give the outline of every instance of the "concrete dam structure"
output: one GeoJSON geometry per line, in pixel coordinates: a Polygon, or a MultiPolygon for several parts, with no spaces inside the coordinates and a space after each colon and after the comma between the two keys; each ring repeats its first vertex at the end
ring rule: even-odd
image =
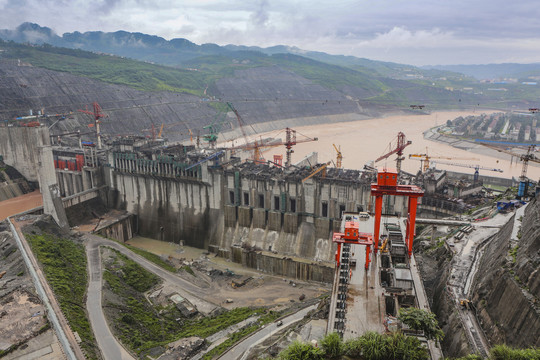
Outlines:
{"type": "MultiPolygon", "coordinates": [[[[242,163],[227,150],[200,150],[188,145],[147,149],[138,148],[135,143],[123,140],[117,143],[110,152],[104,170],[109,191],[108,202],[109,207],[125,210],[136,215],[138,232],[144,236],[206,249],[230,260],[271,273],[322,281],[332,281],[334,250],[330,235],[339,228],[342,213],[346,211],[362,211],[371,207],[370,185],[373,179],[373,173],[343,169],[329,169],[325,177],[313,177],[304,181],[319,165],[312,167],[292,167],[288,169],[250,162],[242,163]],[[310,270],[300,264],[310,264],[324,267],[310,270]]],[[[404,203],[398,199],[387,203],[393,211],[404,211],[404,203]]]]}
{"type": "MultiPolygon", "coordinates": [[[[374,174],[368,171],[328,168],[324,177],[320,174],[307,179],[311,174],[322,166],[313,154],[309,162],[286,168],[242,161],[233,155],[230,149],[200,149],[193,146],[175,145],[168,146],[146,139],[120,138],[104,151],[91,146],[81,148],[52,147],[51,164],[40,164],[54,169],[59,197],[73,199],[64,204],[64,208],[98,197],[110,208],[125,210],[136,217],[127,223],[132,228],[128,230],[119,228],[114,232],[129,234],[136,232],[147,237],[206,249],[228,259],[262,271],[310,280],[332,281],[334,248],[330,235],[339,228],[342,213],[346,211],[363,211],[372,209],[370,187],[374,174]]],[[[49,146],[49,137],[46,127],[2,128],[2,136],[13,133],[21,138],[20,144],[30,144],[38,150],[49,146]],[[26,141],[23,137],[37,137],[40,141],[26,141]]],[[[3,153],[13,155],[5,162],[26,169],[31,179],[38,160],[30,156],[15,159],[27,150],[17,152],[19,141],[4,143],[3,153]]],[[[403,213],[406,206],[399,197],[385,201],[387,213],[403,213]]]]}

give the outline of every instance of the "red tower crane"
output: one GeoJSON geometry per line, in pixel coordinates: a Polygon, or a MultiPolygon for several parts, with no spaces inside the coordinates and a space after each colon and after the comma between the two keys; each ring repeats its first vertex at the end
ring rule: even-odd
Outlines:
{"type": "Polygon", "coordinates": [[[102,149],[102,143],[101,139],[100,126],[101,121],[99,119],[101,118],[108,117],[108,115],[102,113],[102,110],[100,106],[97,102],[93,102],[93,112],[88,110],[87,106],[85,110],[80,110],[80,109],[77,111],[84,113],[95,116],[94,117],[94,125],[96,129],[97,139],[98,144],[98,149],[102,149]]]}
{"type": "Polygon", "coordinates": [[[401,167],[401,161],[404,159],[403,154],[403,149],[412,143],[410,140],[406,140],[406,136],[403,132],[399,132],[397,136],[396,146],[392,146],[392,143],[389,144],[390,152],[386,153],[374,161],[378,162],[389,157],[390,156],[397,153],[398,156],[396,160],[396,165],[397,173],[399,174],[401,167]]]}

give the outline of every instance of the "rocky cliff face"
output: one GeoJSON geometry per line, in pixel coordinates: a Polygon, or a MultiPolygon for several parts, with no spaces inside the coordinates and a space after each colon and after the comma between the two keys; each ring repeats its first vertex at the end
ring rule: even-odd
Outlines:
{"type": "Polygon", "coordinates": [[[455,357],[464,356],[473,352],[469,345],[460,320],[455,309],[456,304],[450,297],[448,293],[447,284],[450,274],[452,255],[444,246],[436,248],[430,243],[426,241],[415,241],[415,256],[423,277],[425,290],[430,300],[431,311],[435,313],[445,336],[441,344],[445,356],[450,356],[455,357]]]}
{"type": "Polygon", "coordinates": [[[537,199],[529,203],[521,222],[521,238],[517,241],[511,241],[511,237],[513,221],[510,221],[486,247],[473,287],[473,303],[477,305],[477,315],[491,344],[505,343],[511,346],[520,347],[540,346],[540,278],[539,274],[540,262],[540,203],[537,199]]]}

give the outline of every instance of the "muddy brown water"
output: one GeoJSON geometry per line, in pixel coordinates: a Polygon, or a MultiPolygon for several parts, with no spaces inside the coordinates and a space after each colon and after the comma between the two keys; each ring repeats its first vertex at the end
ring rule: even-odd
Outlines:
{"type": "MultiPolygon", "coordinates": [[[[343,155],[343,167],[349,169],[362,169],[364,164],[375,159],[384,154],[389,152],[389,143],[394,142],[399,131],[403,132],[412,143],[405,149],[404,154],[406,158],[402,163],[402,169],[408,172],[415,173],[420,169],[420,161],[408,158],[409,154],[426,153],[426,147],[430,156],[441,156],[459,158],[475,158],[470,160],[444,160],[453,162],[474,165],[478,164],[485,167],[503,169],[503,173],[479,170],[481,175],[509,178],[521,176],[522,162],[510,164],[511,161],[455,148],[448,145],[424,139],[423,132],[433,127],[443,124],[460,116],[477,116],[483,113],[489,114],[496,111],[478,111],[459,111],[437,112],[425,115],[403,115],[357,121],[297,127],[297,140],[304,138],[302,135],[313,138],[318,136],[318,141],[297,144],[294,148],[293,163],[298,161],[308,154],[314,151],[318,152],[318,159],[320,163],[332,160],[336,162],[336,153],[333,144],[340,148],[343,155]]],[[[475,169],[438,164],[437,168],[472,174],[475,169]]],[[[275,147],[264,153],[265,159],[272,160],[274,154],[280,154],[285,157],[284,147],[275,147]]],[[[540,167],[529,165],[528,176],[534,180],[540,178],[540,167]]],[[[379,167],[386,166],[395,168],[396,155],[392,155],[388,159],[375,164],[379,167]]],[[[283,131],[278,132],[274,131],[258,135],[263,137],[284,137],[283,131]]]]}
{"type": "Polygon", "coordinates": [[[41,193],[37,189],[33,192],[29,193],[13,198],[6,200],[0,202],[0,221],[2,221],[8,217],[43,205],[41,193]]]}

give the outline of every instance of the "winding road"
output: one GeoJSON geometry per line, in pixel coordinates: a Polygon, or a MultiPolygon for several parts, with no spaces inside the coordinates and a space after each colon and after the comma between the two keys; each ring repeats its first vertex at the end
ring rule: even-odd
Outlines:
{"type": "Polygon", "coordinates": [[[102,309],[102,278],[101,259],[99,246],[107,246],[113,248],[129,258],[135,261],[147,270],[162,278],[166,282],[178,287],[179,293],[191,302],[196,305],[201,312],[209,313],[219,306],[194,295],[207,295],[204,290],[189,282],[163,269],[144,258],[134,253],[130,250],[115,241],[106,239],[92,234],[84,234],[90,280],[88,288],[87,306],[90,322],[100,349],[105,359],[116,360],[130,360],[134,358],[116,339],[111,332],[102,309]]]}

